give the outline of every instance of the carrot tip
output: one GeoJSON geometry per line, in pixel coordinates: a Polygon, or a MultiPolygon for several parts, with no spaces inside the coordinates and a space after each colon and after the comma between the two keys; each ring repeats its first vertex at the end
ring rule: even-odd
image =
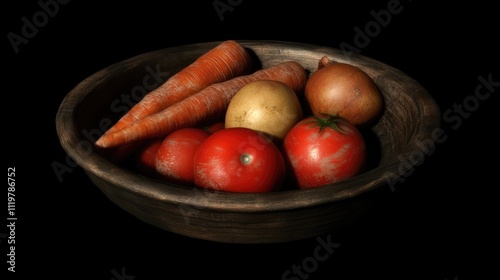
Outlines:
{"type": "Polygon", "coordinates": [[[95,143],[96,146],[102,148],[107,148],[108,145],[107,144],[105,140],[102,137],[98,139],[95,143]]]}

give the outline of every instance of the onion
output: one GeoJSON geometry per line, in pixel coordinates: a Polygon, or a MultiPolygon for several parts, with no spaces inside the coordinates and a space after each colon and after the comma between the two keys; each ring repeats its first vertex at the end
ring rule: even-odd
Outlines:
{"type": "Polygon", "coordinates": [[[342,117],[357,126],[364,126],[372,122],[381,114],[384,104],[382,96],[377,86],[370,76],[358,67],[350,64],[330,61],[326,56],[321,58],[318,64],[318,69],[310,75],[305,87],[305,97],[312,114],[318,117],[326,115],[336,115],[342,117]]]}

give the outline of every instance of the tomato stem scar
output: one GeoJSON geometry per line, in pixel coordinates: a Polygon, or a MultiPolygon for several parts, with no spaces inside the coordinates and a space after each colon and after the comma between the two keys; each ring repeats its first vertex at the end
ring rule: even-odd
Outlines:
{"type": "Polygon", "coordinates": [[[251,155],[245,153],[240,156],[240,158],[241,162],[245,165],[249,165],[252,161],[252,159],[253,159],[251,155]]]}

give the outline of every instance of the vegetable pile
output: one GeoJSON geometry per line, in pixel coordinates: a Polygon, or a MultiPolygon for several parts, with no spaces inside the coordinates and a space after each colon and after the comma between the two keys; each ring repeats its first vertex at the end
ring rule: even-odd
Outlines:
{"type": "Polygon", "coordinates": [[[261,69],[253,69],[253,62],[245,47],[233,40],[226,40],[171,77],[162,85],[149,93],[131,109],[94,143],[104,155],[116,162],[133,162],[135,170],[144,175],[172,183],[222,191],[245,193],[268,192],[286,189],[300,189],[320,187],[342,181],[357,175],[365,170],[367,159],[367,146],[361,130],[373,123],[383,110],[383,99],[374,81],[364,72],[353,65],[331,61],[325,56],[318,59],[318,68],[309,75],[304,67],[296,61],[287,61],[261,69]]]}

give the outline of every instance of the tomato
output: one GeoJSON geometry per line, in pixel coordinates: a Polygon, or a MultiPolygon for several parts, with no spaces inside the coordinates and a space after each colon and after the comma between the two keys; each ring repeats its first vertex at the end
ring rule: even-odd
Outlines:
{"type": "Polygon", "coordinates": [[[214,122],[202,127],[204,130],[211,134],[217,131],[225,128],[225,124],[224,121],[217,121],[215,122],[214,122]]]}
{"type": "Polygon", "coordinates": [[[155,165],[156,171],[166,179],[173,182],[192,185],[194,184],[194,172],[193,161],[196,151],[200,145],[211,134],[200,128],[188,127],[190,128],[182,128],[174,131],[165,137],[157,151],[155,165]]]}
{"type": "Polygon", "coordinates": [[[358,128],[347,121],[337,117],[331,116],[327,118],[308,117],[296,124],[289,132],[286,136],[283,144],[282,151],[293,181],[302,189],[317,187],[341,181],[354,176],[361,172],[365,165],[367,158],[367,153],[364,139],[358,128]]]}
{"type": "Polygon", "coordinates": [[[244,193],[259,193],[277,190],[281,187],[285,177],[285,165],[283,157],[280,151],[277,147],[268,137],[261,133],[251,129],[242,127],[235,127],[231,128],[227,128],[217,131],[210,136],[201,144],[196,153],[194,160],[194,176],[195,184],[200,187],[213,190],[244,193]]]}
{"type": "Polygon", "coordinates": [[[159,137],[157,138],[149,139],[144,142],[138,149],[135,153],[135,162],[137,170],[140,173],[147,176],[156,177],[157,173],[155,164],[157,151],[163,141],[164,137],[159,137]]]}

